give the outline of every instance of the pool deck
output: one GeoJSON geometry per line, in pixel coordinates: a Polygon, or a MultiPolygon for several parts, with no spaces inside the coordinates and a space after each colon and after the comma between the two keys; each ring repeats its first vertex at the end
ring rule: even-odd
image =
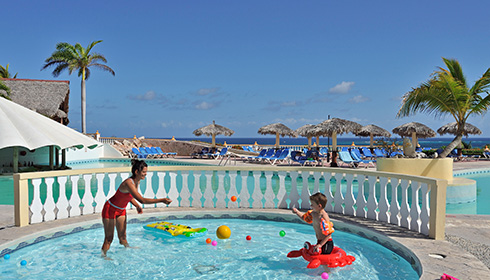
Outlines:
{"type": "MultiPolygon", "coordinates": [[[[420,279],[435,280],[445,273],[460,279],[490,279],[490,215],[446,215],[446,241],[436,241],[419,234],[394,225],[361,218],[344,216],[339,214],[331,213],[332,219],[364,228],[369,231],[391,238],[413,251],[422,263],[423,273],[420,279]],[[435,258],[428,255],[440,255],[444,258],[435,258]]],[[[7,205],[0,205],[0,247],[19,239],[26,239],[30,237],[55,228],[63,228],[73,226],[80,223],[93,222],[100,220],[100,214],[94,214],[36,224],[20,228],[14,226],[13,206],[7,205]]],[[[224,213],[234,211],[290,214],[290,210],[276,209],[240,209],[236,210],[224,209],[166,208],[168,209],[145,209],[145,213],[167,213],[173,211],[187,211],[224,213]]],[[[490,161],[486,160],[459,162],[454,162],[454,170],[490,168],[490,161]]],[[[190,162],[217,164],[216,160],[199,160],[187,158],[175,159],[190,162]]],[[[137,216],[133,209],[128,212],[128,216],[137,216]]],[[[237,161],[236,166],[252,165],[237,161]]]]}

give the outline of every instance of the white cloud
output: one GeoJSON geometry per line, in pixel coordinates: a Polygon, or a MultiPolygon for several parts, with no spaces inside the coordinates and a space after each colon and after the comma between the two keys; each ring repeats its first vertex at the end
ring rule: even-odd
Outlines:
{"type": "Polygon", "coordinates": [[[157,96],[155,92],[151,90],[143,94],[131,95],[130,94],[129,99],[136,100],[154,100],[156,97],[157,96]]]}
{"type": "Polygon", "coordinates": [[[213,103],[209,103],[205,101],[202,101],[202,102],[196,105],[195,106],[196,109],[201,110],[208,110],[214,107],[215,107],[213,103]]]}
{"type": "Polygon", "coordinates": [[[197,91],[197,94],[201,96],[203,96],[208,95],[208,94],[217,92],[220,88],[218,87],[214,87],[216,88],[202,88],[197,91]]]}
{"type": "Polygon", "coordinates": [[[282,101],[281,106],[289,107],[293,107],[297,105],[297,102],[295,101],[291,101],[289,102],[283,102],[282,101]]]}
{"type": "Polygon", "coordinates": [[[355,96],[349,99],[349,102],[352,103],[364,103],[370,101],[370,98],[360,95],[356,95],[358,96],[355,96]]]}
{"type": "Polygon", "coordinates": [[[346,82],[344,81],[339,84],[335,85],[334,87],[330,88],[328,92],[334,94],[347,94],[351,89],[355,83],[353,82],[346,82]]]}

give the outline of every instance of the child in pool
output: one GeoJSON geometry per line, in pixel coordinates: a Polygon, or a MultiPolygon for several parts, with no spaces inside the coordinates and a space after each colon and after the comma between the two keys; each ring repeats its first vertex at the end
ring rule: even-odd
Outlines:
{"type": "Polygon", "coordinates": [[[317,242],[315,246],[315,251],[320,252],[323,254],[330,254],[334,248],[334,244],[331,236],[334,231],[333,225],[331,222],[327,213],[324,209],[327,203],[327,199],[325,195],[321,193],[317,193],[310,196],[310,203],[313,210],[311,210],[305,213],[300,212],[299,210],[293,207],[292,212],[302,219],[306,222],[312,224],[316,234],[317,242]]]}
{"type": "Polygon", "coordinates": [[[127,221],[126,208],[129,202],[135,206],[138,213],[141,214],[143,211],[142,207],[137,203],[137,201],[143,204],[148,204],[161,203],[169,204],[173,201],[168,198],[160,198],[156,199],[150,198],[145,198],[138,192],[139,182],[145,178],[147,173],[147,164],[142,160],[132,160],[132,176],[122,182],[113,197],[106,201],[102,211],[102,219],[104,227],[105,237],[102,249],[102,255],[106,258],[106,254],[110,247],[114,236],[114,226],[116,228],[120,244],[126,247],[129,247],[126,237],[126,225],[127,221]]]}

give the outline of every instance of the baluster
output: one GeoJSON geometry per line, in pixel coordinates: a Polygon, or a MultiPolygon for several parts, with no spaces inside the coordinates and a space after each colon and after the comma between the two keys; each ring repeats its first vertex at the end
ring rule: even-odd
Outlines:
{"type": "Polygon", "coordinates": [[[92,174],[84,174],[83,177],[85,183],[84,190],[85,188],[84,194],[82,200],[83,205],[82,210],[82,215],[88,214],[92,214],[94,212],[94,208],[92,204],[93,202],[93,197],[91,193],[91,182],[92,174]]]}
{"type": "Polygon", "coordinates": [[[181,199],[180,204],[181,207],[190,207],[190,196],[188,180],[189,172],[190,171],[184,170],[182,172],[181,170],[182,182],[182,188],[180,194],[181,199]]]}
{"type": "Polygon", "coordinates": [[[356,205],[357,207],[355,216],[358,217],[366,218],[367,214],[365,207],[366,207],[367,203],[367,202],[364,195],[365,187],[364,185],[367,180],[367,176],[362,175],[362,177],[360,181],[358,175],[358,193],[356,201],[356,205]]]}
{"type": "Polygon", "coordinates": [[[378,216],[380,221],[387,222],[391,221],[390,220],[388,209],[388,202],[386,189],[388,188],[388,178],[384,177],[380,177],[379,181],[380,185],[380,199],[378,209],[379,207],[379,212],[378,216]]]}
{"type": "Polygon", "coordinates": [[[226,197],[226,193],[224,187],[224,178],[226,174],[226,172],[222,170],[221,170],[217,172],[218,180],[218,187],[216,193],[216,208],[226,208],[226,203],[225,199],[226,197]]]}
{"type": "Polygon", "coordinates": [[[391,177],[393,178],[389,179],[391,180],[392,195],[390,205],[390,223],[393,224],[400,226],[400,219],[399,215],[400,211],[400,207],[398,203],[398,186],[400,183],[400,179],[391,177]]]}
{"type": "Polygon", "coordinates": [[[320,192],[319,187],[319,183],[321,176],[321,172],[313,172],[314,183],[314,187],[313,194],[320,192]]]}
{"type": "Polygon", "coordinates": [[[108,173],[109,181],[109,188],[106,198],[105,196],[105,200],[107,200],[113,196],[115,194],[116,190],[115,186],[115,182],[117,175],[117,173],[110,173],[109,175],[108,173]]]}
{"type": "MultiPolygon", "coordinates": [[[[157,199],[158,198],[163,198],[167,197],[167,194],[164,183],[166,173],[164,172],[157,172],[158,180],[158,186],[156,194],[157,199]]],[[[158,208],[162,208],[167,206],[163,203],[159,203],[155,206],[158,208]]]]}
{"type": "Polygon", "coordinates": [[[192,207],[200,208],[204,207],[202,205],[201,197],[202,199],[202,193],[200,187],[200,182],[201,172],[197,171],[193,171],[194,183],[194,187],[192,193],[192,207]]]}
{"type": "Polygon", "coordinates": [[[291,210],[293,207],[300,208],[299,205],[299,194],[297,188],[297,180],[298,172],[296,171],[292,171],[290,172],[291,182],[291,191],[289,196],[290,200],[290,204],[289,206],[291,210]]]}
{"type": "Polygon", "coordinates": [[[301,172],[302,182],[301,201],[301,207],[302,209],[306,209],[310,208],[310,201],[309,199],[310,195],[308,183],[309,176],[309,172],[305,171],[306,172],[301,172]]]}
{"type": "Polygon", "coordinates": [[[368,207],[367,214],[367,218],[370,219],[377,220],[377,214],[376,210],[377,206],[376,195],[376,186],[377,178],[374,176],[368,176],[369,188],[369,192],[367,204],[367,209],[368,207]]]}
{"type": "Polygon", "coordinates": [[[282,171],[280,171],[279,173],[278,171],[279,183],[279,187],[277,195],[278,203],[277,208],[283,209],[287,209],[288,208],[287,201],[288,196],[285,187],[285,179],[287,175],[286,172],[282,171]]]}
{"type": "Polygon", "coordinates": [[[333,210],[333,205],[334,199],[332,193],[331,186],[331,182],[330,182],[332,175],[332,173],[328,172],[324,172],[323,174],[325,183],[324,181],[325,186],[324,193],[327,198],[327,204],[325,208],[326,211],[328,212],[332,212],[333,210]]]}
{"type": "Polygon", "coordinates": [[[228,200],[228,204],[227,207],[230,208],[238,208],[238,201],[236,201],[234,202],[230,200],[232,196],[238,197],[238,193],[236,187],[236,183],[237,171],[229,171],[230,183],[230,189],[227,196],[228,200]]]}
{"type": "Polygon", "coordinates": [[[250,208],[250,196],[248,188],[248,182],[249,172],[247,171],[242,171],[244,170],[240,171],[240,175],[242,178],[242,184],[240,194],[240,207],[249,208],[250,208]]]}
{"type": "Polygon", "coordinates": [[[57,177],[60,188],[59,191],[59,198],[56,204],[56,206],[58,210],[57,215],[57,219],[61,219],[68,218],[68,201],[66,195],[66,187],[67,177],[65,177],[67,176],[57,177]]]}
{"type": "Polygon", "coordinates": [[[402,199],[400,211],[401,218],[400,221],[400,225],[405,228],[409,228],[409,223],[408,219],[409,215],[408,194],[409,181],[407,180],[401,180],[401,185],[402,199]]]}
{"type": "Polygon", "coordinates": [[[97,186],[97,190],[95,198],[95,203],[96,203],[95,207],[95,211],[96,213],[100,213],[102,211],[105,201],[104,188],[103,181],[105,177],[105,174],[103,173],[98,173],[100,174],[96,174],[97,186]]]}
{"type": "Polygon", "coordinates": [[[214,197],[214,193],[212,189],[212,181],[213,171],[205,171],[206,181],[206,183],[204,193],[204,197],[205,201],[204,202],[204,208],[214,208],[214,203],[213,201],[214,197]]]}
{"type": "Polygon", "coordinates": [[[429,233],[429,224],[430,220],[429,211],[430,211],[429,206],[429,187],[426,183],[422,183],[424,184],[421,184],[422,196],[422,204],[420,216],[421,223],[420,232],[423,234],[428,235],[429,233]]]}
{"type": "Polygon", "coordinates": [[[260,184],[261,171],[254,171],[252,172],[254,179],[254,187],[252,195],[252,200],[253,198],[252,204],[252,208],[256,209],[259,208],[263,208],[262,200],[263,196],[261,189],[260,184]]]}
{"type": "MultiPolygon", "coordinates": [[[[152,186],[152,179],[154,172],[147,172],[146,178],[145,179],[146,187],[144,192],[143,197],[150,198],[155,198],[155,195],[152,186]]],[[[143,204],[142,206],[145,208],[155,208],[156,206],[156,204],[143,204]]]]}
{"type": "Polygon", "coordinates": [[[79,176],[70,176],[70,180],[72,181],[72,192],[71,196],[69,200],[70,209],[69,213],[70,217],[78,216],[81,214],[80,209],[80,199],[78,191],[78,184],[79,176]]]}
{"type": "Polygon", "coordinates": [[[40,184],[42,183],[42,179],[32,179],[33,191],[33,200],[30,209],[32,213],[31,220],[31,224],[35,223],[39,223],[43,221],[43,217],[42,213],[43,207],[40,197],[40,184]]]}
{"type": "Polygon", "coordinates": [[[272,189],[272,179],[273,175],[272,171],[265,171],[266,183],[266,188],[264,196],[265,201],[264,208],[274,208],[274,193],[272,189]]]}
{"type": "Polygon", "coordinates": [[[344,176],[342,173],[337,173],[335,174],[336,184],[336,189],[334,199],[334,204],[335,202],[334,208],[334,212],[339,213],[343,213],[343,209],[342,204],[344,200],[343,194],[342,193],[341,186],[342,180],[344,176]]]}
{"type": "Polygon", "coordinates": [[[45,182],[47,189],[47,196],[44,205],[45,214],[44,215],[44,221],[50,221],[55,219],[55,214],[54,209],[55,211],[55,205],[53,195],[53,188],[54,178],[50,177],[51,178],[45,178],[45,182]]]}
{"type": "Polygon", "coordinates": [[[410,223],[410,229],[414,231],[420,232],[420,224],[419,217],[421,210],[420,211],[419,200],[419,190],[421,186],[421,183],[412,181],[411,187],[412,191],[412,201],[410,211],[411,222],[410,223]]]}
{"type": "Polygon", "coordinates": [[[355,200],[353,194],[353,190],[352,183],[354,178],[354,174],[346,174],[346,195],[344,201],[345,201],[344,212],[345,214],[349,215],[354,216],[354,206],[355,200]]]}
{"type": "MultiPolygon", "coordinates": [[[[168,207],[178,207],[179,205],[178,201],[179,195],[179,193],[177,187],[177,180],[176,182],[177,173],[175,172],[169,172],[170,178],[170,186],[168,194],[168,197],[174,201],[176,202],[168,205],[168,207]]],[[[164,208],[166,204],[161,203],[164,205],[164,208]]]]}

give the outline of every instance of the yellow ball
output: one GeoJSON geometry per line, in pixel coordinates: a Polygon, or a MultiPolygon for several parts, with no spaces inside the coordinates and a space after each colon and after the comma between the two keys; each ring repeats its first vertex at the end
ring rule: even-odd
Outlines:
{"type": "Polygon", "coordinates": [[[219,239],[228,239],[230,237],[231,233],[231,232],[230,228],[224,225],[220,225],[216,231],[216,234],[219,239]]]}

